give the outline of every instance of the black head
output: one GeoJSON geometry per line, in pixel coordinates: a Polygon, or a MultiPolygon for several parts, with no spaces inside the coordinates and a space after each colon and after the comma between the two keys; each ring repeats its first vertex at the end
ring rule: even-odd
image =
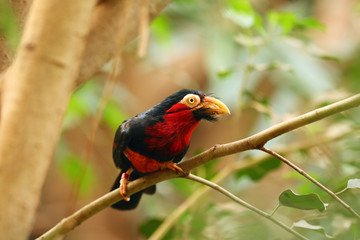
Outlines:
{"type": "Polygon", "coordinates": [[[172,114],[180,111],[187,110],[191,110],[197,120],[205,119],[211,121],[216,120],[216,115],[227,113],[230,113],[228,109],[225,104],[218,100],[212,97],[206,96],[206,94],[200,91],[187,89],[183,89],[174,93],[166,98],[160,103],[145,113],[155,117],[162,116],[165,114],[172,114]]]}
{"type": "Polygon", "coordinates": [[[182,89],[174,93],[166,98],[160,103],[155,106],[151,109],[150,110],[152,114],[157,115],[164,115],[166,112],[167,111],[176,104],[180,102],[187,94],[195,94],[201,96],[205,96],[205,94],[203,92],[195,90],[186,89],[182,89]]]}

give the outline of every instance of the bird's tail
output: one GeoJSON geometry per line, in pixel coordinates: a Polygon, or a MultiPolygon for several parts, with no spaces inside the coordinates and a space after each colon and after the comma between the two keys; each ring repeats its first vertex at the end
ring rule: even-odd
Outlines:
{"type": "MultiPolygon", "coordinates": [[[[122,200],[110,206],[113,208],[120,210],[131,210],[137,207],[137,206],[140,201],[141,197],[143,193],[152,194],[156,193],[156,185],[153,185],[146,189],[140,191],[130,196],[130,201],[126,201],[122,200]]],[[[120,181],[123,171],[121,171],[121,172],[116,179],[111,189],[111,191],[112,191],[119,188],[120,186],[120,181]]],[[[130,176],[130,181],[132,181],[136,179],[141,177],[141,176],[137,171],[133,171],[130,176]]]]}

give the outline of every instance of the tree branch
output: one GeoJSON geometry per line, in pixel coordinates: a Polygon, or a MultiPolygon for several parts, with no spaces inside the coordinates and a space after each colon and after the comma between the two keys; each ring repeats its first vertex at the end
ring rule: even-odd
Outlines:
{"type": "MultiPolygon", "coordinates": [[[[259,149],[269,140],[290,131],[334,114],[350,109],[359,105],[360,103],[360,94],[358,94],[324,107],[312,111],[288,121],[276,125],[245,139],[221,145],[216,145],[202,153],[193,157],[186,161],[180,163],[179,165],[185,172],[189,172],[192,169],[204,164],[212,159],[252,149],[259,149]]],[[[70,216],[64,219],[42,236],[37,239],[40,240],[51,239],[59,234],[63,235],[70,231],[82,223],[87,219],[99,212],[105,208],[122,199],[122,198],[118,190],[114,190],[85,206],[70,216]]],[[[146,176],[131,182],[128,186],[128,191],[129,195],[144,189],[162,181],[181,176],[169,170],[164,170],[146,176]]]]}
{"type": "Polygon", "coordinates": [[[221,193],[244,207],[257,214],[271,221],[286,231],[290,233],[296,237],[300,239],[304,239],[306,240],[307,238],[300,234],[274,218],[269,214],[255,207],[243,200],[237,197],[233,194],[220,186],[219,185],[207,180],[192,174],[189,174],[186,178],[190,180],[195,181],[208,186],[221,193]]]}
{"type": "Polygon", "coordinates": [[[269,149],[264,146],[263,146],[259,149],[279,159],[286,164],[302,175],[320,188],[327,193],[338,202],[343,206],[354,216],[360,219],[360,215],[355,211],[346,203],[330,190],[319,182],[313,178],[303,170],[302,169],[279,154],[269,149]]]}
{"type": "MultiPolygon", "coordinates": [[[[211,190],[210,188],[204,187],[197,190],[176,208],[173,212],[169,214],[161,224],[153,233],[148,240],[153,240],[162,239],[169,230],[176,222],[185,212],[211,190]]],[[[306,149],[326,143],[330,142],[335,141],[353,132],[353,130],[349,128],[335,135],[318,137],[301,142],[291,144],[284,147],[280,147],[275,151],[281,154],[285,154],[298,151],[302,149],[306,149]]],[[[249,159],[245,159],[240,162],[232,163],[228,164],[221,169],[211,181],[212,182],[218,184],[228,177],[228,176],[234,172],[250,168],[261,163],[268,159],[271,156],[267,154],[265,154],[249,159]]]]}
{"type": "Polygon", "coordinates": [[[360,105],[360,94],[356,94],[356,95],[315,110],[299,116],[295,118],[275,125],[256,134],[244,139],[229,143],[220,145],[216,145],[213,147],[190,159],[189,161],[185,161],[180,164],[185,171],[198,167],[213,159],[252,149],[259,149],[270,140],[293,130],[340,112],[356,107],[360,105]]]}
{"type": "MultiPolygon", "coordinates": [[[[119,44],[123,45],[135,39],[139,32],[140,9],[142,4],[142,0],[132,0],[131,4],[132,8],[125,14],[121,14],[128,0],[103,0],[96,8],[93,14],[93,23],[88,37],[76,86],[78,87],[87,81],[108,61],[113,57],[115,52],[121,50],[118,48],[119,44]],[[120,34],[123,36],[119,36],[119,29],[127,29],[120,34]],[[127,17],[130,21],[126,21],[127,17]]],[[[170,0],[153,0],[148,2],[148,11],[149,23],[172,1],[170,0]]]]}
{"type": "MultiPolygon", "coordinates": [[[[93,11],[91,25],[89,34],[87,36],[85,49],[82,58],[80,70],[76,82],[75,87],[79,87],[87,81],[108,61],[113,57],[118,48],[119,39],[118,38],[119,29],[127,28],[124,34],[123,45],[135,39],[139,32],[140,7],[142,6],[142,0],[131,0],[132,2],[133,8],[126,14],[120,14],[122,13],[127,0],[101,0],[93,11]],[[127,14],[130,20],[127,25],[125,19],[127,14]]],[[[150,23],[172,0],[153,0],[148,2],[148,10],[147,15],[150,23]]],[[[20,22],[22,22],[26,15],[28,4],[21,4],[17,6],[17,11],[22,12],[19,14],[20,22]]],[[[10,57],[4,58],[0,57],[0,69],[5,69],[11,60],[10,57]]],[[[3,46],[3,40],[0,38],[0,46],[3,46]]]]}

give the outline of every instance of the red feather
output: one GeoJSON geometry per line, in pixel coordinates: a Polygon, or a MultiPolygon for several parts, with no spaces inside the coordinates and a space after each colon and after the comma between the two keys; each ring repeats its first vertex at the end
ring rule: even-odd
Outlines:
{"type": "Polygon", "coordinates": [[[130,160],[132,164],[136,169],[137,170],[143,173],[152,172],[159,170],[161,167],[161,165],[163,164],[156,160],[145,156],[140,154],[133,151],[129,148],[126,148],[124,151],[125,156],[130,160]]]}
{"type": "Polygon", "coordinates": [[[164,121],[158,123],[146,129],[146,135],[149,136],[145,138],[145,142],[151,151],[155,150],[160,152],[164,155],[176,155],[182,152],[189,144],[191,136],[193,131],[199,123],[195,118],[192,111],[184,104],[178,103],[168,110],[164,117],[163,116],[164,121]]]}
{"type": "Polygon", "coordinates": [[[189,110],[189,107],[182,103],[178,103],[174,105],[171,108],[166,111],[166,114],[173,113],[184,110],[189,110]]]}

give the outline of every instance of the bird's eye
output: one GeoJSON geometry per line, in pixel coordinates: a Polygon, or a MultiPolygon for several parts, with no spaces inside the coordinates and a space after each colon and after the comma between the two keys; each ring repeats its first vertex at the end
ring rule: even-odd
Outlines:
{"type": "Polygon", "coordinates": [[[186,105],[191,108],[197,106],[200,102],[201,101],[199,96],[194,94],[189,94],[185,96],[181,101],[181,103],[185,104],[186,105]]]}

